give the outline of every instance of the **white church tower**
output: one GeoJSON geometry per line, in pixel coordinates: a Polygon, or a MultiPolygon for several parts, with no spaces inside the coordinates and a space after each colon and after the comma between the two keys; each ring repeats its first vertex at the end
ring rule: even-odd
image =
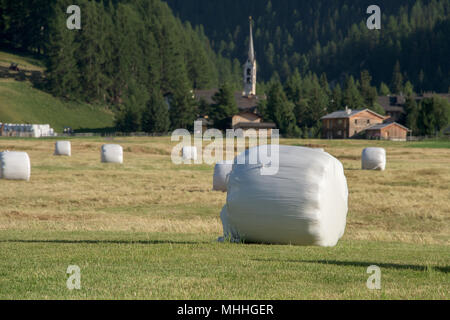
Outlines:
{"type": "Polygon", "coordinates": [[[247,97],[251,97],[256,95],[256,77],[257,69],[255,55],[253,42],[252,27],[252,17],[250,17],[250,31],[249,46],[248,59],[244,66],[244,87],[243,96],[247,97]]]}

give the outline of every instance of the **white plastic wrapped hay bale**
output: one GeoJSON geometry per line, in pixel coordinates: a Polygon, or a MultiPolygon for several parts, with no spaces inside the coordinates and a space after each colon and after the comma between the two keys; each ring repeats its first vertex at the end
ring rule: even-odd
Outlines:
{"type": "Polygon", "coordinates": [[[182,148],[182,156],[183,160],[197,160],[197,148],[193,146],[186,146],[182,148]]]}
{"type": "Polygon", "coordinates": [[[54,155],[63,156],[71,156],[71,145],[70,141],[57,141],[55,144],[55,151],[54,155]]]}
{"type": "Polygon", "coordinates": [[[215,166],[213,180],[213,190],[216,191],[221,191],[226,192],[227,190],[228,175],[231,173],[233,165],[233,161],[224,161],[216,164],[215,166]]]}
{"type": "Polygon", "coordinates": [[[31,128],[32,134],[32,136],[35,138],[37,138],[41,136],[41,132],[39,128],[39,125],[32,125],[32,130],[31,128]]]}
{"type": "Polygon", "coordinates": [[[10,180],[24,180],[29,181],[31,172],[30,159],[26,152],[10,152],[6,151],[0,153],[0,178],[10,180]]]}
{"type": "Polygon", "coordinates": [[[363,150],[362,155],[362,169],[365,170],[377,170],[384,171],[386,167],[386,150],[382,148],[367,148],[363,150]]]}
{"type": "Polygon", "coordinates": [[[123,150],[122,146],[115,144],[106,144],[102,146],[101,151],[101,161],[104,163],[115,163],[122,164],[123,162],[123,150]]]}
{"type": "MultiPolygon", "coordinates": [[[[221,216],[224,232],[224,238],[228,238],[234,241],[243,241],[261,243],[302,245],[335,246],[344,233],[348,208],[348,192],[347,183],[341,162],[329,154],[308,148],[285,146],[280,146],[278,163],[274,161],[268,164],[262,164],[258,157],[259,164],[237,164],[237,159],[229,177],[227,202],[222,211],[221,216]],[[260,167],[268,166],[279,166],[278,172],[274,175],[261,175],[260,167]]],[[[256,147],[248,150],[237,158],[245,156],[250,160],[260,147],[256,147]]]]}

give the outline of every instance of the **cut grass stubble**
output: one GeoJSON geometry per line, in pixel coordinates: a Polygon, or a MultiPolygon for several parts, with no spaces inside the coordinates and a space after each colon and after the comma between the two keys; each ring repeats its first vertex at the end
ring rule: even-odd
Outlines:
{"type": "Polygon", "coordinates": [[[450,149],[410,148],[405,144],[359,141],[321,141],[281,140],[281,144],[304,145],[325,145],[325,150],[343,162],[350,192],[347,231],[338,247],[329,249],[280,246],[219,244],[215,241],[222,231],[219,214],[227,195],[211,191],[213,166],[174,166],[169,159],[173,145],[168,138],[119,138],[125,150],[125,165],[106,165],[100,163],[100,146],[106,141],[100,138],[71,139],[73,154],[70,158],[53,156],[54,140],[0,139],[0,150],[27,150],[32,162],[32,179],[29,183],[0,180],[1,189],[0,196],[0,298],[174,298],[178,299],[203,298],[297,299],[310,298],[448,298],[449,224],[450,149]],[[360,171],[360,152],[366,146],[386,146],[389,166],[385,172],[360,171]],[[383,289],[379,292],[371,292],[364,286],[368,276],[365,272],[369,264],[377,264],[383,269],[383,289]],[[66,270],[69,264],[79,264],[83,275],[83,290],[71,292],[65,286],[66,270]]]}

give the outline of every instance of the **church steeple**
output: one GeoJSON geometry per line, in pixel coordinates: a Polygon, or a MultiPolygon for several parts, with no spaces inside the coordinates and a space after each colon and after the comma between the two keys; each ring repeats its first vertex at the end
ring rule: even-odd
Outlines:
{"type": "Polygon", "coordinates": [[[248,56],[249,60],[253,62],[255,60],[254,47],[253,42],[252,25],[252,17],[249,17],[250,25],[250,30],[249,45],[249,49],[248,56]]]}
{"type": "Polygon", "coordinates": [[[244,66],[244,90],[243,95],[247,97],[254,96],[256,95],[256,72],[257,72],[255,55],[254,50],[253,38],[252,29],[252,17],[249,17],[250,28],[249,45],[248,59],[244,66]]]}

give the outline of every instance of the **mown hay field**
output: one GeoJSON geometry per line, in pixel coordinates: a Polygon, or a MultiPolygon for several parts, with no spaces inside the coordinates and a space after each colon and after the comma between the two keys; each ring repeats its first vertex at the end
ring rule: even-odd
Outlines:
{"type": "Polygon", "coordinates": [[[222,231],[219,215],[227,194],[212,191],[213,165],[174,165],[170,156],[174,144],[167,138],[117,138],[112,139],[100,138],[72,138],[72,158],[53,156],[55,139],[0,139],[0,150],[19,150],[29,152],[32,167],[31,180],[26,182],[0,180],[0,299],[74,299],[83,298],[106,299],[278,299],[448,299],[450,290],[450,146],[450,142],[414,143],[359,141],[282,140],[281,144],[321,147],[343,162],[350,192],[347,231],[336,248],[325,248],[216,243],[222,231]],[[360,157],[363,147],[380,146],[387,149],[387,170],[383,172],[361,171],[360,157]],[[124,147],[124,165],[100,164],[100,146],[105,143],[118,143],[124,147]],[[367,268],[376,264],[382,269],[382,289],[373,291],[366,288],[367,268]],[[70,291],[66,286],[68,265],[79,265],[82,275],[82,289],[70,291]]]}

